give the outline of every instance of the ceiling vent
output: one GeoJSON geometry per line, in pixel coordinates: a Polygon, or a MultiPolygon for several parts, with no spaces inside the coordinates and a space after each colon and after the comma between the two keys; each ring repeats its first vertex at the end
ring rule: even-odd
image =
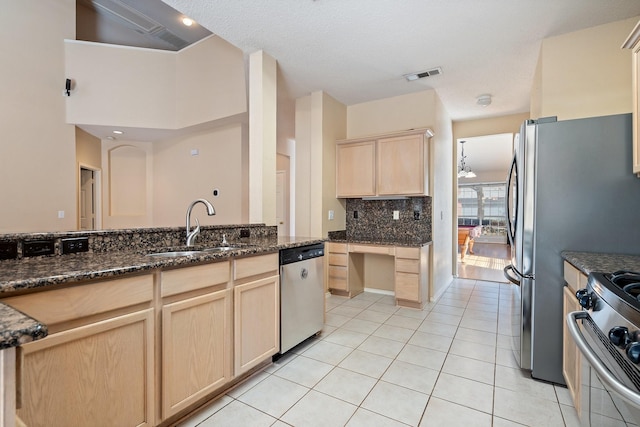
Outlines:
{"type": "Polygon", "coordinates": [[[120,0],[89,0],[91,4],[95,7],[97,11],[106,12],[112,17],[133,29],[139,33],[151,36],[170,44],[179,50],[187,46],[189,43],[178,36],[159,23],[120,0]]]}
{"type": "Polygon", "coordinates": [[[414,73],[412,73],[404,75],[407,81],[412,81],[417,80],[422,78],[436,76],[442,74],[442,69],[439,67],[437,67],[432,69],[420,72],[414,73]]]}
{"type": "Polygon", "coordinates": [[[118,0],[91,0],[91,3],[100,10],[108,12],[117,18],[135,26],[139,30],[145,33],[151,33],[161,28],[161,25],[145,15],[126,4],[118,0]]]}

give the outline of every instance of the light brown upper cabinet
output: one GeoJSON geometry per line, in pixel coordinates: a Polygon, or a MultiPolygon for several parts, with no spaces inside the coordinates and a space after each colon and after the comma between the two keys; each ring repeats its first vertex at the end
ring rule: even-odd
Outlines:
{"type": "Polygon", "coordinates": [[[633,172],[640,176],[640,120],[638,115],[640,114],[640,22],[637,24],[622,47],[632,50],[632,75],[633,105],[633,172]]]}
{"type": "Polygon", "coordinates": [[[376,159],[376,140],[368,140],[370,141],[350,142],[338,143],[336,147],[337,164],[336,169],[337,177],[336,181],[337,185],[337,197],[348,197],[376,196],[376,181],[375,177],[376,159]]]}
{"type": "Polygon", "coordinates": [[[429,194],[429,139],[433,134],[431,130],[423,129],[414,130],[359,139],[343,140],[337,141],[336,152],[336,195],[340,198],[350,198],[384,196],[420,196],[429,194]]]}

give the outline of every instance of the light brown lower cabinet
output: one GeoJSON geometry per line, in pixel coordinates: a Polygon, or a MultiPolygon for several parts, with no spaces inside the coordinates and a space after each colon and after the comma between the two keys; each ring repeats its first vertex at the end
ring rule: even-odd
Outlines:
{"type": "Polygon", "coordinates": [[[22,346],[23,361],[18,372],[18,399],[23,402],[16,414],[30,427],[116,426],[121,427],[139,427],[170,424],[208,398],[213,397],[253,368],[267,362],[279,349],[279,292],[278,253],[273,253],[186,267],[162,270],[110,280],[103,280],[7,298],[1,300],[48,325],[50,336],[22,346]]]}
{"type": "Polygon", "coordinates": [[[575,292],[586,287],[587,277],[572,265],[565,261],[564,264],[564,278],[568,285],[563,288],[563,365],[562,370],[567,386],[569,392],[573,400],[574,406],[579,415],[581,412],[581,372],[582,356],[568,330],[566,322],[566,317],[568,313],[582,310],[576,298],[575,292]]]}
{"type": "Polygon", "coordinates": [[[219,291],[164,305],[162,309],[162,401],[163,419],[170,417],[223,386],[231,380],[231,290],[224,289],[219,291]]]}
{"type": "Polygon", "coordinates": [[[23,345],[24,358],[21,371],[22,405],[18,415],[28,427],[111,426],[153,426],[153,309],[146,309],[53,334],[44,339],[23,345]]]}
{"type": "Polygon", "coordinates": [[[235,376],[240,375],[268,359],[279,351],[279,276],[271,276],[234,287],[234,332],[235,376]]]}
{"type": "Polygon", "coordinates": [[[17,414],[28,427],[85,426],[152,426],[155,421],[155,374],[154,343],[153,274],[145,274],[110,280],[98,280],[91,283],[5,298],[4,302],[47,324],[50,336],[21,346],[23,358],[18,371],[17,380],[20,385],[17,400],[22,402],[17,414]]]}

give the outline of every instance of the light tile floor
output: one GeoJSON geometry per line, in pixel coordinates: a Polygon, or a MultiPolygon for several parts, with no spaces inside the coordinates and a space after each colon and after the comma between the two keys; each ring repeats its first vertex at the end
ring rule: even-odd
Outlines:
{"type": "Polygon", "coordinates": [[[566,388],[535,381],[518,368],[510,350],[509,323],[510,285],[476,280],[456,279],[437,303],[431,303],[423,310],[395,307],[393,297],[366,292],[351,299],[334,296],[327,297],[326,324],[322,334],[300,345],[261,372],[208,405],[179,427],[236,426],[368,426],[495,426],[580,426],[566,388]]]}

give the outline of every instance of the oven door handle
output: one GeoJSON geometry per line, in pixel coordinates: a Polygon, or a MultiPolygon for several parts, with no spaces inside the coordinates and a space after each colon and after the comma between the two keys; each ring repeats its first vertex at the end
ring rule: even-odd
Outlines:
{"type": "Polygon", "coordinates": [[[588,312],[584,311],[575,311],[567,314],[566,319],[568,329],[577,346],[583,355],[595,371],[602,382],[609,387],[609,390],[614,392],[633,405],[640,408],[640,394],[629,388],[618,380],[606,367],[602,361],[595,353],[589,344],[585,339],[577,324],[578,320],[589,318],[588,312]]]}

